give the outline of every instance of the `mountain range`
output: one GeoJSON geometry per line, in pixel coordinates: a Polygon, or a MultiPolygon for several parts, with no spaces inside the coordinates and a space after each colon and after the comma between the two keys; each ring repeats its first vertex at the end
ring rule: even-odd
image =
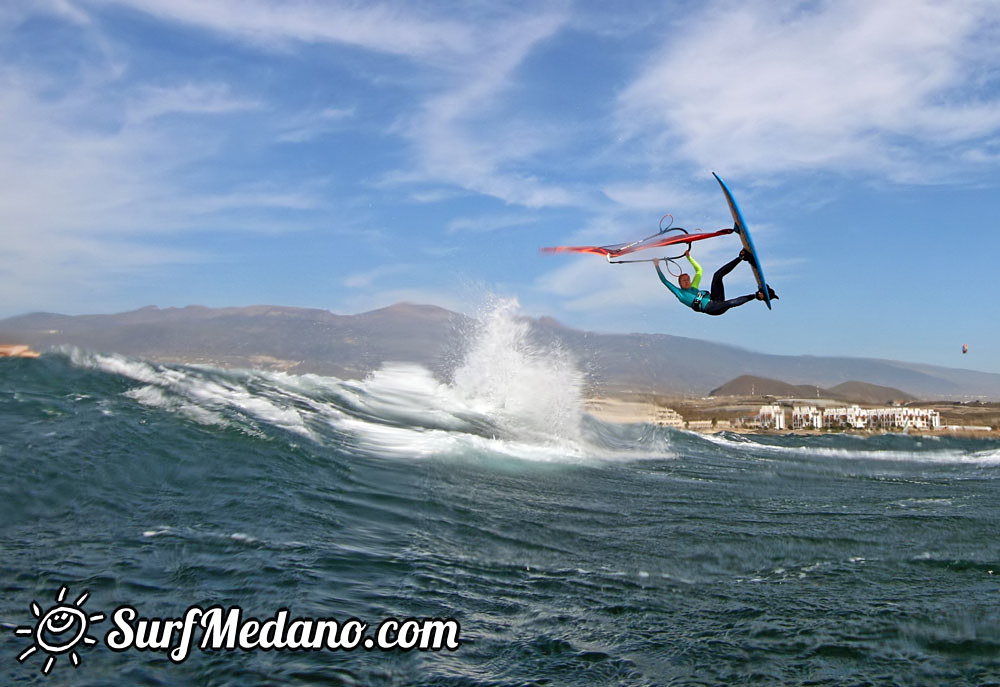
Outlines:
{"type": "Polygon", "coordinates": [[[736,396],[745,397],[770,396],[778,398],[822,399],[871,404],[904,403],[920,400],[898,389],[857,381],[844,382],[829,389],[825,389],[815,385],[793,385],[777,380],[747,375],[743,375],[709,392],[709,396],[736,396]]]}
{"type": "MultiPolygon", "coordinates": [[[[325,310],[276,306],[160,308],[153,306],[119,314],[71,316],[39,312],[0,320],[0,343],[27,344],[41,352],[62,345],[164,361],[275,369],[301,374],[309,372],[346,378],[361,378],[388,361],[408,361],[422,364],[443,379],[460,363],[476,325],[470,317],[434,306],[403,303],[356,315],[337,315],[325,310]]],[[[605,334],[571,329],[551,318],[527,319],[533,343],[541,350],[552,345],[574,356],[592,388],[612,393],[625,391],[701,397],[744,375],[806,387],[814,397],[818,386],[838,397],[845,390],[837,386],[851,381],[883,387],[918,399],[1000,399],[1000,374],[889,360],[868,358],[773,355],[718,343],[663,334],[605,334]]]]}

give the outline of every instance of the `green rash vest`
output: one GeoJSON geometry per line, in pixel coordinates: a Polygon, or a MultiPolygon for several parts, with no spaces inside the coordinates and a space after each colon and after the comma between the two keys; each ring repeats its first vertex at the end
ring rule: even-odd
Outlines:
{"type": "Polygon", "coordinates": [[[660,269],[659,265],[654,263],[659,279],[685,306],[692,307],[695,300],[701,296],[701,302],[706,302],[710,298],[709,293],[698,289],[703,272],[701,267],[688,253],[687,258],[696,272],[692,279],[690,288],[685,289],[681,289],[666,278],[660,269]]]}

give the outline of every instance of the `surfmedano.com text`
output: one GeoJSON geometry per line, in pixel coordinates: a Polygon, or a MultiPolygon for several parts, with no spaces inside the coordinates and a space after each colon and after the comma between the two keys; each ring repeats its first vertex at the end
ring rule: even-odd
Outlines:
{"type": "Polygon", "coordinates": [[[271,617],[264,620],[244,616],[242,608],[214,606],[205,609],[195,606],[189,607],[181,618],[141,618],[134,607],[126,605],[117,608],[110,617],[114,627],[105,635],[105,644],[114,651],[139,650],[165,652],[174,663],[186,661],[194,645],[201,651],[263,651],[382,650],[454,651],[460,647],[460,625],[455,619],[425,618],[387,618],[381,621],[369,635],[368,624],[354,617],[341,622],[331,618],[291,618],[287,608],[280,609],[271,617]]]}

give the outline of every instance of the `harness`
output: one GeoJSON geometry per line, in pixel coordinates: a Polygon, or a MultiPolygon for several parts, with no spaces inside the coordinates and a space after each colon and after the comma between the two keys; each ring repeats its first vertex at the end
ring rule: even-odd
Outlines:
{"type": "Polygon", "coordinates": [[[701,307],[703,300],[710,299],[710,294],[705,291],[700,291],[698,295],[692,302],[690,307],[697,312],[703,312],[701,307]]]}

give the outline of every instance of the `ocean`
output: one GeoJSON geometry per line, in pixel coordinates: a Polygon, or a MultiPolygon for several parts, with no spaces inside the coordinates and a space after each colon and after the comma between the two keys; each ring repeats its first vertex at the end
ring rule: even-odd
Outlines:
{"type": "Polygon", "coordinates": [[[583,413],[584,364],[559,350],[538,347],[509,303],[483,314],[447,382],[407,362],[388,363],[364,380],[171,364],[74,349],[50,352],[35,360],[0,359],[0,648],[0,683],[47,685],[963,685],[1000,684],[1000,442],[990,439],[896,435],[703,435],[645,424],[607,424],[583,413]],[[305,629],[321,621],[360,632],[337,647],[305,644],[305,629]],[[203,622],[212,607],[234,619],[229,647],[208,643],[203,622]],[[434,620],[449,631],[443,646],[413,646],[434,620]],[[190,615],[191,643],[181,652],[183,624],[190,615]],[[355,641],[387,627],[374,647],[355,641]]]}

